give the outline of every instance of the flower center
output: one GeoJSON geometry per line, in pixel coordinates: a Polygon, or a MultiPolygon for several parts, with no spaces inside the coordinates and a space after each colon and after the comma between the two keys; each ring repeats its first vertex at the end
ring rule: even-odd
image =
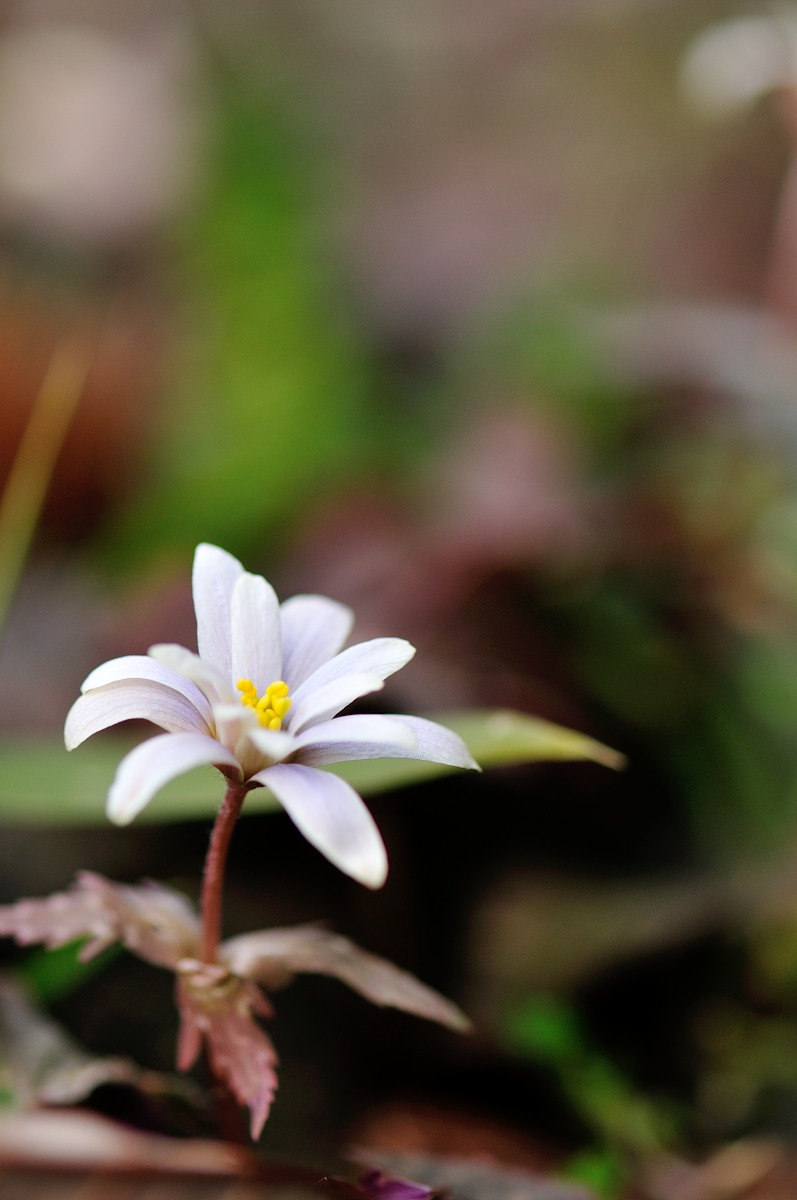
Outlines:
{"type": "Polygon", "coordinates": [[[241,701],[244,706],[253,708],[262,727],[277,731],[281,729],[282,723],[291,706],[288,684],[281,680],[271,683],[260,698],[252,681],[244,678],[238,681],[237,688],[242,694],[241,701]]]}

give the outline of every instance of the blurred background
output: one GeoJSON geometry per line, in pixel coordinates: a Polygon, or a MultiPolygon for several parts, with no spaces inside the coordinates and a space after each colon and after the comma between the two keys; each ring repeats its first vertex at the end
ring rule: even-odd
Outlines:
{"type": "MultiPolygon", "coordinates": [[[[581,729],[626,754],[621,775],[593,765],[518,768],[391,793],[372,803],[392,856],[391,882],[375,897],[335,873],[281,817],[252,817],[233,848],[228,905],[230,931],[321,918],[457,998],[478,1023],[470,1041],[365,1006],[330,982],[301,982],[277,1001],[282,1091],[264,1138],[265,1151],[316,1160],[352,1139],[395,1152],[484,1153],[503,1163],[566,1171],[611,1196],[794,1195],[797,1124],[797,44],[797,10],[705,0],[412,0],[379,6],[362,0],[137,0],[6,0],[0,18],[0,715],[4,739],[59,731],[83,676],[101,660],[164,640],[193,644],[188,566],[198,540],[220,543],[287,594],[318,590],[355,607],[358,636],[405,635],[420,651],[384,700],[391,711],[508,706],[581,729]]],[[[196,894],[207,824],[81,831],[5,830],[0,851],[2,901],[66,886],[77,867],[170,880],[196,894]]],[[[53,1010],[88,1047],[169,1070],[175,1041],[168,978],[122,957],[53,1010]]]]}

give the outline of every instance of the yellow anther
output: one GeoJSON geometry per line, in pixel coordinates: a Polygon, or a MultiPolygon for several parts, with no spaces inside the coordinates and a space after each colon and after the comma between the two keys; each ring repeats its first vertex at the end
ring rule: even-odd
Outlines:
{"type": "Polygon", "coordinates": [[[241,699],[242,704],[249,707],[254,707],[257,700],[257,695],[255,687],[251,680],[243,678],[237,682],[237,689],[242,692],[241,699]]]}
{"type": "Polygon", "coordinates": [[[250,679],[240,679],[236,686],[241,693],[241,702],[244,706],[252,708],[257,714],[259,723],[265,728],[277,731],[281,729],[282,722],[291,706],[288,684],[281,680],[277,680],[268,686],[262,696],[258,696],[255,686],[250,679]]]}

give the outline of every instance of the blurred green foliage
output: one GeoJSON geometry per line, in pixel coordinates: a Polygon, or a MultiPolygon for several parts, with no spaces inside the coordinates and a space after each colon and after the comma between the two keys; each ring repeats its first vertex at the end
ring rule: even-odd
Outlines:
{"type": "Polygon", "coordinates": [[[554,1071],[561,1086],[576,1110],[607,1146],[630,1155],[646,1155],[659,1151],[673,1140],[677,1126],[675,1114],[664,1101],[657,1102],[647,1097],[628,1080],[616,1065],[591,1045],[573,1006],[564,997],[538,996],[531,999],[507,1021],[507,1038],[515,1050],[530,1055],[554,1071]]]}
{"type": "Polygon", "coordinates": [[[16,973],[24,983],[29,993],[43,1006],[52,1005],[78,989],[99,973],[122,952],[120,946],[114,945],[86,961],[78,957],[83,944],[83,940],[51,949],[37,949],[28,951],[16,969],[16,973]]]}
{"type": "Polygon", "coordinates": [[[106,541],[107,551],[120,566],[128,566],[163,551],[209,540],[241,553],[268,540],[276,553],[296,521],[353,477],[375,468],[388,417],[374,400],[371,368],[356,327],[345,310],[311,195],[322,184],[287,117],[239,80],[217,81],[215,144],[210,175],[196,209],[176,232],[173,250],[174,285],[179,297],[179,336],[148,483],[106,541]]]}
{"type": "Polygon", "coordinates": [[[531,998],[507,1020],[505,1035],[509,1046],[517,1053],[531,1057],[549,1068],[574,1109],[593,1133],[595,1144],[573,1156],[568,1167],[568,1173],[608,1197],[616,1196],[623,1181],[631,1177],[635,1162],[658,1156],[675,1142],[684,1119],[666,1099],[650,1097],[635,1086],[612,1061],[591,1044],[573,1005],[563,997],[541,995],[531,998]]]}

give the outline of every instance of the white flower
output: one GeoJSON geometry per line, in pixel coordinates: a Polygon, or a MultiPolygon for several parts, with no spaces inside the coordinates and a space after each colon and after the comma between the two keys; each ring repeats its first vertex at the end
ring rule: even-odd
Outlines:
{"type": "Polygon", "coordinates": [[[477,766],[460,738],[435,722],[407,716],[338,715],[351,701],[382,688],[386,678],[409,662],[415,649],[403,639],[379,638],[343,649],[354,618],[349,608],[322,596],[300,595],[281,604],[264,578],[246,573],[237,559],[215,546],[201,544],[194,555],[193,586],[199,654],[175,645],[154,645],[147,655],[113,658],[90,673],[66,719],[65,742],[70,750],[98,731],[129,719],[146,719],[168,731],[141,744],[122,760],[109,793],[107,810],[111,821],[128,824],[169,780],[205,763],[215,765],[230,782],[269,788],[305,837],[341,870],[370,887],[380,887],[388,873],[385,849],[372,817],[354,788],[338,776],[317,768],[354,759],[407,757],[472,768],[477,766]]]}

